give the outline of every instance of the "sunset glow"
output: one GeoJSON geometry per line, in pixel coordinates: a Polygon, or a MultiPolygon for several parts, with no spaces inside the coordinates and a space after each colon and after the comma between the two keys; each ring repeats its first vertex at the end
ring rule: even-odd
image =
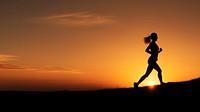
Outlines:
{"type": "MultiPolygon", "coordinates": [[[[147,45],[143,42],[143,38],[153,32],[157,32],[158,36],[157,44],[163,49],[158,58],[158,63],[162,69],[163,79],[164,82],[184,81],[199,77],[200,75],[199,65],[200,61],[200,54],[199,49],[200,37],[200,16],[199,12],[200,8],[200,1],[196,0],[110,0],[106,1],[98,0],[61,0],[57,1],[45,0],[40,1],[38,0],[0,0],[0,39],[0,90],[84,90],[108,88],[129,87],[133,87],[133,82],[138,81],[141,76],[145,73],[148,65],[147,61],[150,55],[145,52],[147,45]]],[[[157,73],[154,69],[151,74],[139,86],[154,85],[159,84],[157,73]]]]}
{"type": "Polygon", "coordinates": [[[153,86],[154,84],[153,80],[152,82],[151,80],[149,83],[149,86],[153,86]]]}

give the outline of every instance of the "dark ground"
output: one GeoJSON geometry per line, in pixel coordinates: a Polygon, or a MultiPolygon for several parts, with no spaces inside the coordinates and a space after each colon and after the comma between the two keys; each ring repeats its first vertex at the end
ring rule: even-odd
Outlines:
{"type": "Polygon", "coordinates": [[[153,88],[149,88],[148,86],[136,88],[130,87],[132,88],[126,88],[106,89],[91,91],[57,91],[51,92],[29,91],[0,91],[0,102],[1,102],[0,106],[8,110],[12,109],[19,110],[24,110],[28,109],[27,112],[31,109],[36,111],[42,111],[39,109],[50,110],[57,110],[74,111],[79,110],[85,111],[89,110],[96,111],[108,111],[108,109],[112,111],[129,110],[136,110],[143,111],[141,110],[158,111],[191,111],[196,110],[194,111],[199,111],[200,105],[200,78],[181,82],[169,82],[163,85],[157,85],[153,88]]]}

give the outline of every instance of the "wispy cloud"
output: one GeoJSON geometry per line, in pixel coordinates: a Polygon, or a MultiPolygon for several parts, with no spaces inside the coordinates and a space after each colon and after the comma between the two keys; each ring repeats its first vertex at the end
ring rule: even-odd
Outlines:
{"type": "Polygon", "coordinates": [[[70,73],[79,74],[81,73],[80,70],[68,68],[67,67],[51,66],[35,67],[37,66],[21,66],[17,65],[9,64],[7,62],[12,60],[16,60],[16,57],[18,56],[4,54],[0,54],[0,69],[3,70],[1,69],[8,70],[32,70],[40,72],[63,72],[70,73]]]}
{"type": "Polygon", "coordinates": [[[32,66],[20,66],[9,64],[1,63],[0,65],[0,69],[9,70],[31,70],[41,72],[63,72],[67,73],[80,74],[81,72],[80,70],[68,68],[66,67],[51,66],[38,67],[32,66]]]}
{"type": "Polygon", "coordinates": [[[79,74],[81,73],[81,71],[77,69],[73,69],[65,67],[53,66],[47,66],[43,67],[28,67],[34,70],[40,71],[43,72],[66,72],[70,73],[79,74]]]}
{"type": "Polygon", "coordinates": [[[102,15],[98,15],[89,13],[80,12],[78,13],[71,13],[56,15],[49,16],[37,18],[36,20],[39,20],[41,22],[54,25],[58,25],[71,26],[87,26],[100,25],[111,24],[115,22],[116,22],[116,21],[113,16],[102,15]]]}
{"type": "Polygon", "coordinates": [[[0,54],[0,63],[6,62],[12,60],[16,60],[16,57],[18,56],[4,54],[0,54]]]}

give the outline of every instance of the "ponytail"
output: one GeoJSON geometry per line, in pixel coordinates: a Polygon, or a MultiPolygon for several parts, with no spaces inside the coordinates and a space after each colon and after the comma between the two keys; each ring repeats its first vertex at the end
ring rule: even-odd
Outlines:
{"type": "Polygon", "coordinates": [[[151,42],[151,36],[148,36],[144,38],[144,43],[147,44],[151,42]]]}

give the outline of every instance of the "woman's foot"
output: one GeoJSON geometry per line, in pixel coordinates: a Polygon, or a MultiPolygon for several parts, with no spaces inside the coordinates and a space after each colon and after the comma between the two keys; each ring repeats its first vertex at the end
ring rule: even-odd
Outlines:
{"type": "Polygon", "coordinates": [[[138,88],[138,83],[134,82],[134,88],[138,88]]]}
{"type": "Polygon", "coordinates": [[[160,85],[162,86],[166,83],[163,82],[161,82],[160,85]]]}

